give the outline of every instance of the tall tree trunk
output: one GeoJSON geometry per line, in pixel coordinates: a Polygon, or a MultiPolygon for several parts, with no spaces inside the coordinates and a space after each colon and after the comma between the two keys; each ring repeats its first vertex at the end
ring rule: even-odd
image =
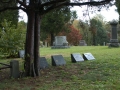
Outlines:
{"type": "Polygon", "coordinates": [[[36,76],[39,76],[39,51],[40,37],[40,16],[37,12],[35,15],[35,26],[34,35],[35,33],[34,38],[34,65],[36,76]]]}
{"type": "Polygon", "coordinates": [[[33,73],[34,66],[33,68],[34,62],[34,51],[33,53],[34,49],[34,24],[35,20],[34,22],[35,13],[33,11],[29,11],[28,14],[28,19],[27,30],[26,37],[25,52],[25,72],[26,76],[33,76],[34,72],[33,73]]]}
{"type": "Polygon", "coordinates": [[[54,38],[54,33],[51,33],[51,46],[53,46],[54,38]]]}

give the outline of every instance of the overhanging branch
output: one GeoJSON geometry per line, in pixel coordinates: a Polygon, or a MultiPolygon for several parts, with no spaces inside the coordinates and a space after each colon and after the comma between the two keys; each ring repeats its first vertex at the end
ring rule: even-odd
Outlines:
{"type": "Polygon", "coordinates": [[[26,11],[27,10],[21,7],[6,7],[1,9],[0,8],[0,12],[2,12],[8,10],[16,10],[20,9],[24,11],[25,13],[26,11]]]}
{"type": "Polygon", "coordinates": [[[19,4],[25,8],[29,7],[23,2],[19,0],[16,0],[19,4]]]}
{"type": "MultiPolygon", "coordinates": [[[[43,11],[45,12],[43,14],[48,12],[56,8],[58,8],[64,6],[77,6],[88,5],[95,6],[104,5],[110,3],[110,1],[114,1],[112,0],[104,0],[102,1],[98,1],[100,2],[95,1],[97,2],[94,1],[90,2],[79,3],[75,3],[63,2],[59,3],[61,4],[56,4],[55,6],[55,4],[43,11]]],[[[67,0],[62,0],[65,1],[67,0]]],[[[48,5],[47,3],[46,5],[48,5]]]]}
{"type": "Polygon", "coordinates": [[[0,0],[1,3],[9,3],[13,0],[4,1],[6,0],[0,0]]]}

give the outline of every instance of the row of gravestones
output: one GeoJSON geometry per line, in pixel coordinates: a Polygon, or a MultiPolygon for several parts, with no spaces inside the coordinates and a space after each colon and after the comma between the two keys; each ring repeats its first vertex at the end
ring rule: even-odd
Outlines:
{"type": "MultiPolygon", "coordinates": [[[[82,55],[79,53],[74,53],[72,54],[71,55],[71,60],[73,63],[80,62],[86,60],[94,60],[95,59],[93,55],[90,53],[85,53],[82,55]]],[[[62,55],[53,55],[52,57],[51,55],[52,62],[52,66],[56,66],[65,65],[66,63],[66,62],[62,55]]],[[[48,65],[47,61],[45,57],[40,57],[39,62],[39,68],[42,69],[43,69],[49,66],[49,63],[48,65]]],[[[23,49],[20,53],[19,51],[19,57],[22,58],[23,58],[25,53],[24,53],[23,49]]]]}

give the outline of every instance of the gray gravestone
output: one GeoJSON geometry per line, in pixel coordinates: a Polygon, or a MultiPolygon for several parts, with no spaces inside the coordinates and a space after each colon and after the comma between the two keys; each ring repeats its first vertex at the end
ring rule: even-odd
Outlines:
{"type": "Polygon", "coordinates": [[[56,66],[65,65],[66,63],[66,62],[63,57],[62,55],[53,55],[52,57],[51,55],[52,62],[52,66],[56,66]]]}
{"type": "Polygon", "coordinates": [[[47,68],[49,66],[45,57],[40,57],[39,60],[39,68],[42,69],[47,68]]]}
{"type": "Polygon", "coordinates": [[[83,57],[78,53],[73,53],[72,55],[71,53],[71,58],[72,62],[77,62],[84,61],[83,57]]]}
{"type": "Polygon", "coordinates": [[[55,36],[55,41],[53,42],[53,46],[51,47],[52,49],[63,48],[69,48],[68,43],[66,39],[66,36],[55,36]]]}
{"type": "Polygon", "coordinates": [[[16,60],[12,60],[10,63],[11,68],[10,69],[11,73],[11,77],[14,78],[19,78],[20,77],[19,66],[19,62],[16,60]]]}
{"type": "Polygon", "coordinates": [[[85,41],[86,40],[80,40],[79,45],[82,46],[87,46],[87,45],[85,41]]]}
{"type": "Polygon", "coordinates": [[[19,50],[18,55],[19,58],[24,58],[25,54],[25,50],[19,50]]]}
{"type": "Polygon", "coordinates": [[[119,43],[117,37],[117,27],[118,21],[117,23],[114,19],[111,23],[110,21],[111,29],[112,27],[111,34],[112,38],[111,36],[109,47],[119,47],[119,43]]]}
{"type": "Polygon", "coordinates": [[[90,53],[84,53],[83,56],[84,60],[94,60],[95,59],[94,56],[90,53]]]}

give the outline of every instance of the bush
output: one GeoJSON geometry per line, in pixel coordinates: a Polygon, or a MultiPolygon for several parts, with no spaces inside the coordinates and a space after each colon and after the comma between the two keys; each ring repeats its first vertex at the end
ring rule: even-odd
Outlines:
{"type": "Polygon", "coordinates": [[[5,19],[3,23],[2,24],[2,25],[4,28],[5,29],[1,28],[0,33],[0,52],[5,55],[12,57],[13,57],[17,56],[18,50],[23,49],[24,48],[25,38],[25,30],[21,30],[22,26],[18,25],[20,26],[17,28],[14,27],[16,26],[11,25],[11,22],[7,22],[5,19]]]}

